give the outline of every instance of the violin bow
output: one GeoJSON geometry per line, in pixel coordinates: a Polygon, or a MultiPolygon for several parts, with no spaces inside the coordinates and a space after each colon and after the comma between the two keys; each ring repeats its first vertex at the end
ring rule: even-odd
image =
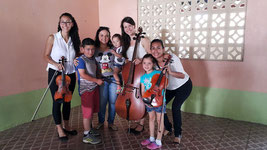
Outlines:
{"type": "Polygon", "coordinates": [[[44,93],[35,111],[31,119],[31,121],[34,121],[34,119],[39,109],[41,104],[42,104],[43,100],[46,95],[49,88],[52,83],[52,82],[57,74],[58,74],[58,71],[55,71],[54,75],[53,75],[51,80],[50,80],[49,84],[44,93]]]}
{"type": "MultiPolygon", "coordinates": [[[[163,102],[161,112],[160,122],[159,127],[159,131],[157,131],[161,133],[161,122],[164,108],[166,104],[165,97],[166,93],[166,89],[167,85],[166,86],[167,82],[167,79],[166,79],[164,84],[165,88],[164,86],[163,98],[163,102]]],[[[168,74],[166,70],[165,76],[167,77],[168,74]]],[[[163,124],[164,126],[164,123],[163,124]]]]}
{"type": "Polygon", "coordinates": [[[113,81],[110,79],[106,77],[102,77],[103,80],[109,83],[113,83],[117,85],[121,85],[122,84],[117,84],[119,83],[113,81]]]}

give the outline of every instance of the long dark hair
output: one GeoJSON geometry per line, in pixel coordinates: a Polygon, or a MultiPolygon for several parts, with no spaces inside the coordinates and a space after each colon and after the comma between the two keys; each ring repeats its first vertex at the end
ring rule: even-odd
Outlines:
{"type": "Polygon", "coordinates": [[[150,46],[150,50],[151,48],[153,43],[160,43],[163,49],[164,47],[164,45],[162,40],[160,39],[153,39],[155,40],[151,41],[150,46]]]}
{"type": "Polygon", "coordinates": [[[73,43],[76,54],[76,56],[78,56],[80,52],[80,47],[81,43],[78,31],[78,26],[73,16],[69,13],[64,13],[59,17],[58,28],[58,32],[62,30],[60,26],[60,23],[61,17],[66,16],[70,18],[73,24],[73,26],[70,31],[69,33],[69,37],[70,36],[73,43]]]}
{"type": "Polygon", "coordinates": [[[109,34],[109,40],[107,44],[108,47],[111,48],[112,48],[113,45],[112,44],[110,37],[110,31],[108,27],[100,26],[96,33],[95,40],[95,44],[98,49],[100,47],[99,34],[102,30],[106,30],[109,34]]]}
{"type": "Polygon", "coordinates": [[[127,58],[126,52],[128,49],[129,48],[131,39],[129,35],[125,33],[123,25],[124,22],[128,23],[135,26],[135,24],[134,20],[130,17],[125,17],[121,22],[121,29],[122,43],[121,42],[122,46],[122,53],[123,57],[127,58]]]}

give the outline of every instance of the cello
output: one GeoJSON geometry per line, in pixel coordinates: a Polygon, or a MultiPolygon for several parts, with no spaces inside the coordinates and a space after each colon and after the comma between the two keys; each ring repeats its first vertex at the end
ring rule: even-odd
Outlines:
{"type": "MultiPolygon", "coordinates": [[[[57,87],[58,85],[58,89],[55,93],[54,97],[55,101],[64,102],[62,101],[66,102],[70,102],[72,98],[72,93],[73,92],[69,91],[69,86],[71,82],[71,80],[69,76],[67,75],[65,75],[65,70],[63,67],[62,71],[62,75],[61,76],[57,76],[56,81],[57,87]]],[[[64,67],[64,62],[66,62],[66,60],[64,56],[62,56],[60,62],[64,67]]]]}
{"type": "MultiPolygon", "coordinates": [[[[168,83],[168,79],[167,79],[165,74],[164,73],[164,69],[165,71],[166,67],[163,67],[163,68],[160,74],[154,74],[151,80],[152,86],[144,93],[143,98],[144,103],[145,103],[153,107],[158,107],[162,106],[163,102],[164,94],[163,95],[163,90],[167,90],[165,89],[168,83]]],[[[172,55],[169,55],[164,65],[165,66],[170,62],[171,56],[172,55]]]]}
{"type": "MultiPolygon", "coordinates": [[[[138,120],[142,119],[145,115],[145,105],[143,101],[142,102],[141,89],[140,78],[145,72],[143,69],[142,64],[135,65],[135,63],[131,61],[130,61],[124,65],[121,72],[122,72],[123,88],[122,92],[118,95],[115,105],[116,113],[121,117],[128,120],[138,120]]],[[[138,33],[134,39],[135,40],[136,40],[134,48],[132,60],[136,60],[137,51],[138,43],[139,45],[141,39],[145,33],[142,32],[142,28],[140,26],[138,29],[138,33]]]]}

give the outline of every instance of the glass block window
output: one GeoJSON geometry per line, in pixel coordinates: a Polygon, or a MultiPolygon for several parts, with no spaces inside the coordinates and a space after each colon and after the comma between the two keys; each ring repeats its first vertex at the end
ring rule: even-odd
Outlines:
{"type": "Polygon", "coordinates": [[[171,51],[177,54],[180,58],[191,59],[216,60],[222,60],[241,61],[243,60],[244,46],[244,32],[247,0],[139,0],[138,5],[138,25],[141,26],[151,40],[157,38],[163,39],[167,51],[171,51]]]}

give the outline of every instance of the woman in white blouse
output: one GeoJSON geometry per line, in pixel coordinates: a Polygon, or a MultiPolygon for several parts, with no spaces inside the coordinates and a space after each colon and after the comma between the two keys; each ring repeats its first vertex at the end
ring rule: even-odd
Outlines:
{"type": "MultiPolygon", "coordinates": [[[[135,64],[137,64],[141,63],[141,61],[144,55],[148,53],[151,53],[150,48],[150,41],[147,37],[141,38],[140,42],[137,46],[137,52],[136,59],[132,61],[133,55],[134,48],[136,41],[134,38],[136,34],[136,25],[134,21],[131,17],[125,17],[121,22],[121,27],[122,45],[122,54],[125,59],[126,57],[126,63],[127,61],[131,61],[135,62],[135,64]]],[[[136,134],[140,134],[140,132],[144,131],[144,119],[142,119],[133,127],[131,127],[131,132],[132,132],[136,134]]]]}
{"type": "MultiPolygon", "coordinates": [[[[60,72],[56,75],[60,75],[63,68],[65,72],[71,79],[71,82],[69,86],[69,90],[73,93],[75,86],[76,81],[75,68],[73,62],[74,58],[79,54],[80,40],[78,32],[78,27],[76,22],[74,18],[71,14],[67,13],[63,13],[59,18],[58,27],[58,32],[54,34],[49,35],[47,40],[44,54],[44,58],[48,63],[47,67],[48,75],[48,82],[49,84],[55,72],[57,71],[60,72]],[[59,63],[59,61],[63,55],[66,59],[65,66],[59,63]]],[[[70,102],[64,102],[64,100],[55,101],[54,97],[55,93],[58,89],[58,87],[56,84],[55,77],[52,82],[50,86],[51,96],[52,94],[53,104],[52,113],[57,130],[59,139],[65,141],[63,140],[68,140],[67,134],[72,135],[76,135],[78,131],[72,130],[69,126],[69,119],[71,107],[70,102]],[[61,104],[63,104],[62,115],[63,113],[63,125],[61,120],[61,104]]]]}
{"type": "MultiPolygon", "coordinates": [[[[182,124],[181,111],[181,107],[184,102],[188,97],[190,94],[192,90],[192,83],[190,78],[188,74],[185,72],[179,57],[173,54],[169,54],[165,53],[164,46],[162,40],[158,39],[154,39],[151,43],[151,52],[153,56],[157,59],[158,63],[161,68],[164,67],[165,61],[165,59],[171,56],[171,62],[168,66],[167,68],[168,76],[168,84],[165,96],[166,96],[166,104],[167,104],[174,98],[172,105],[172,111],[173,121],[174,133],[175,137],[173,141],[175,143],[179,143],[181,142],[182,134],[182,127],[181,129],[182,124]]],[[[172,125],[169,121],[167,114],[165,114],[164,117],[165,135],[172,131],[172,125]]]]}

